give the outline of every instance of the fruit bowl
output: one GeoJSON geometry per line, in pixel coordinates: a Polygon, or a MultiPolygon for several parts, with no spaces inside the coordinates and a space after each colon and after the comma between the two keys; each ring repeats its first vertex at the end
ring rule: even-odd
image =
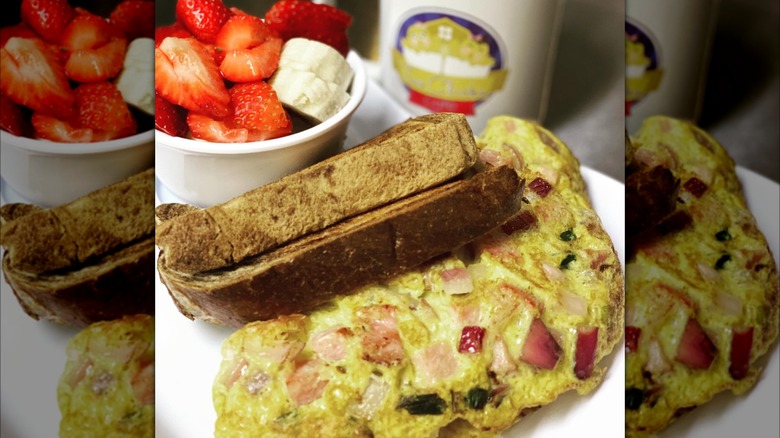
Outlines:
{"type": "Polygon", "coordinates": [[[221,203],[252,189],[278,179],[341,151],[351,117],[365,96],[367,84],[366,73],[359,55],[353,51],[347,55],[347,61],[354,72],[354,77],[349,92],[350,96],[345,106],[333,116],[318,124],[284,137],[261,141],[244,143],[217,143],[172,136],[157,129],[155,140],[156,175],[160,183],[176,198],[196,206],[205,207],[221,203]]]}
{"type": "Polygon", "coordinates": [[[4,183],[4,197],[6,202],[14,201],[29,202],[45,207],[52,207],[63,204],[153,166],[154,131],[148,130],[134,135],[114,140],[89,143],[59,143],[16,136],[4,131],[0,131],[0,170],[4,183]]]}

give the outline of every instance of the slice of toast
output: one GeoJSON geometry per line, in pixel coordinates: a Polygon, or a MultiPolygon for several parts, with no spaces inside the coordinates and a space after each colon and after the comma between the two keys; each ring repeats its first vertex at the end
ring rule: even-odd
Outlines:
{"type": "Polygon", "coordinates": [[[13,270],[33,275],[80,265],[154,233],[154,168],[150,169],[95,191],[66,204],[50,209],[36,209],[16,220],[10,220],[4,223],[0,229],[1,241],[8,259],[5,263],[13,270]]]}
{"type": "Polygon", "coordinates": [[[461,246],[486,233],[510,219],[519,210],[524,183],[512,168],[491,167],[468,178],[449,183],[371,211],[304,237],[278,249],[227,268],[191,275],[178,272],[169,268],[166,249],[161,249],[158,261],[158,272],[180,311],[186,316],[229,326],[238,327],[250,321],[270,319],[284,314],[307,312],[337,296],[347,294],[359,287],[388,278],[461,246]]]}
{"type": "Polygon", "coordinates": [[[28,204],[5,204],[0,210],[5,251],[2,260],[2,268],[6,279],[23,309],[31,317],[74,326],[86,326],[97,321],[108,320],[139,313],[154,314],[154,263],[153,168],[78,199],[72,203],[50,209],[46,209],[28,204]]]}
{"type": "Polygon", "coordinates": [[[414,118],[392,128],[363,144],[274,182],[248,192],[223,204],[196,210],[159,224],[157,228],[157,245],[165,254],[166,270],[190,274],[229,266],[346,219],[445,182],[461,174],[476,163],[477,151],[473,134],[464,116],[460,114],[440,113],[414,118]]]}

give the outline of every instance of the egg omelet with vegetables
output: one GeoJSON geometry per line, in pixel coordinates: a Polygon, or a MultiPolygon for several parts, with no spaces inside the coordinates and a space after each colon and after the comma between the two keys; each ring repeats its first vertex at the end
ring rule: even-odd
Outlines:
{"type": "Polygon", "coordinates": [[[478,140],[481,163],[512,165],[526,180],[524,204],[518,215],[497,229],[462,248],[383,283],[367,286],[354,295],[341,297],[309,315],[293,315],[248,324],[226,339],[222,348],[223,360],[213,385],[213,401],[217,414],[216,437],[251,436],[385,437],[496,436],[525,416],[571,389],[585,395],[598,385],[606,372],[600,362],[622,337],[624,279],[619,259],[587,197],[578,162],[562,142],[537,124],[509,117],[494,118],[478,140]]]}
{"type": "Polygon", "coordinates": [[[755,362],[774,345],[778,330],[778,283],[777,268],[766,242],[745,202],[732,160],[723,147],[704,131],[687,122],[665,117],[647,118],[632,141],[635,147],[633,161],[648,167],[661,166],[669,169],[680,183],[675,211],[638,237],[632,244],[626,270],[626,436],[649,436],[665,428],[677,417],[708,401],[718,392],[729,390],[736,394],[742,394],[756,384],[762,370],[755,362]]]}
{"type": "Polygon", "coordinates": [[[64,371],[60,378],[57,393],[58,404],[62,415],[59,432],[59,437],[126,437],[141,438],[154,436],[154,318],[147,315],[134,315],[115,320],[94,323],[76,334],[68,343],[66,348],[67,358],[64,371]]]}

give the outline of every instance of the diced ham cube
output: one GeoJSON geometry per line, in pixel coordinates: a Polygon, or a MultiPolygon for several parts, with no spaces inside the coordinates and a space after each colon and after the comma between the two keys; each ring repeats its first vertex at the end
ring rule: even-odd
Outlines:
{"type": "Polygon", "coordinates": [[[530,329],[523,346],[520,359],[524,362],[539,368],[551,370],[555,368],[562,352],[561,348],[547,328],[540,319],[534,319],[531,325],[530,329]]]}
{"type": "Polygon", "coordinates": [[[574,373],[580,379],[585,379],[591,376],[594,367],[596,351],[598,343],[598,327],[585,327],[583,328],[578,328],[577,337],[574,373]]]}
{"type": "Polygon", "coordinates": [[[729,370],[731,377],[736,380],[740,380],[746,377],[748,373],[750,364],[750,359],[753,340],[753,327],[735,328],[732,333],[730,360],[730,366],[729,370]]]}
{"type": "Polygon", "coordinates": [[[481,353],[483,340],[486,331],[483,327],[475,326],[465,326],[462,330],[461,336],[458,349],[459,353],[481,353]]]}
{"type": "Polygon", "coordinates": [[[715,346],[706,334],[699,323],[694,318],[690,318],[687,323],[682,336],[678,345],[676,360],[694,369],[708,369],[714,360],[717,351],[715,346]]]}

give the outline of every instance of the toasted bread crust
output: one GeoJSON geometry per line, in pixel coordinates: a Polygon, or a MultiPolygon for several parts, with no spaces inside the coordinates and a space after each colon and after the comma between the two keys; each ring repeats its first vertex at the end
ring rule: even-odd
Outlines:
{"type": "Polygon", "coordinates": [[[153,212],[154,186],[154,169],[149,169],[119,182],[93,192],[70,203],[50,209],[36,209],[21,217],[3,224],[2,231],[2,244],[5,248],[7,260],[4,264],[14,271],[36,274],[77,266],[152,234],[154,230],[153,212]]]}
{"type": "Polygon", "coordinates": [[[160,224],[157,229],[157,244],[165,254],[167,270],[190,274],[229,266],[346,219],[450,180],[473,166],[478,156],[474,137],[464,116],[459,114],[441,113],[411,119],[352,149],[274,182],[258,188],[222,204],[188,213],[160,224]]]}
{"type": "Polygon", "coordinates": [[[519,210],[523,183],[513,169],[503,166],[478,173],[470,178],[453,182],[369,212],[305,237],[283,247],[228,269],[187,276],[169,269],[165,251],[161,251],[157,266],[160,276],[180,310],[187,316],[235,327],[251,321],[269,319],[285,314],[307,312],[339,295],[347,294],[357,288],[392,276],[461,246],[505,222],[519,210]]]}

